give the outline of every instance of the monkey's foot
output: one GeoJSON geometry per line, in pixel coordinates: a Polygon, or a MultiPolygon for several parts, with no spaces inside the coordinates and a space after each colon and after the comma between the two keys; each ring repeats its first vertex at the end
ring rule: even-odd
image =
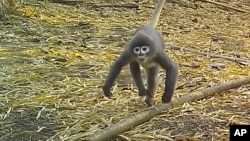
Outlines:
{"type": "Polygon", "coordinates": [[[171,97],[167,96],[164,94],[163,93],[162,102],[165,103],[170,103],[171,101],[171,97]]]}
{"type": "Polygon", "coordinates": [[[146,97],[145,102],[144,100],[145,104],[149,107],[152,107],[153,104],[152,99],[153,98],[146,97]]]}

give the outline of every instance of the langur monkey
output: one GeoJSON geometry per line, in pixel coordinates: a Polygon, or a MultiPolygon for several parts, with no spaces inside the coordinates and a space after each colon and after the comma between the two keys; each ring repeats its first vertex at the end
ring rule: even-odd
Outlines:
{"type": "Polygon", "coordinates": [[[130,71],[133,78],[135,82],[135,84],[138,89],[139,96],[146,96],[145,103],[150,107],[152,105],[154,94],[156,90],[158,78],[157,76],[159,72],[160,67],[166,71],[165,84],[165,89],[162,98],[162,103],[168,103],[170,102],[174,92],[177,79],[178,71],[178,67],[176,63],[171,60],[164,50],[164,42],[159,32],[155,28],[161,12],[165,0],[159,0],[159,1],[152,17],[149,23],[139,28],[128,44],[126,46],[123,52],[117,60],[116,60],[111,68],[103,87],[103,92],[106,97],[112,97],[110,90],[115,80],[119,74],[123,66],[130,64],[130,71]],[[147,82],[147,88],[144,87],[140,68],[141,64],[145,70],[146,74],[147,82]]]}

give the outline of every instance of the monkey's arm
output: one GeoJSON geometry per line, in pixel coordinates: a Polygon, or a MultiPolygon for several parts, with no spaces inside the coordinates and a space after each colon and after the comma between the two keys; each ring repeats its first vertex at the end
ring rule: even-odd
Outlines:
{"type": "Polygon", "coordinates": [[[128,55],[129,54],[124,52],[115,62],[112,66],[106,80],[102,89],[103,89],[103,92],[106,97],[112,97],[112,93],[110,91],[111,87],[112,87],[115,80],[119,74],[123,66],[127,65],[128,64],[130,60],[129,58],[132,58],[128,55]]]}
{"type": "Polygon", "coordinates": [[[143,83],[141,72],[139,64],[135,61],[130,63],[130,68],[131,74],[133,78],[138,89],[139,96],[145,96],[147,95],[147,91],[143,83]]]}
{"type": "Polygon", "coordinates": [[[158,59],[157,61],[162,68],[166,71],[165,84],[165,88],[164,93],[162,97],[162,102],[164,103],[168,103],[170,102],[174,92],[176,83],[177,82],[178,70],[178,65],[174,62],[165,54],[163,55],[159,55],[163,58],[162,59],[158,59]]]}

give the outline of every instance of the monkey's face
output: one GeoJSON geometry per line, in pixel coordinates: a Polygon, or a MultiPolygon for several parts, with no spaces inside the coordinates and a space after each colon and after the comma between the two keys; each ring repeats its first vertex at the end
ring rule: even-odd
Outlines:
{"type": "Polygon", "coordinates": [[[142,46],[140,47],[135,47],[133,50],[133,51],[136,56],[136,60],[141,64],[145,63],[147,59],[147,57],[149,53],[150,50],[148,46],[142,46]]]}

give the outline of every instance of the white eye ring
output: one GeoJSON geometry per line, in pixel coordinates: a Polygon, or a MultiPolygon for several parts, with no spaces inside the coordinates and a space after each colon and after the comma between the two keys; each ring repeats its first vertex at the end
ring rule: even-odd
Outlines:
{"type": "Polygon", "coordinates": [[[138,55],[139,55],[141,51],[140,47],[135,47],[134,49],[134,53],[138,55]]]}
{"type": "Polygon", "coordinates": [[[143,54],[147,54],[145,53],[149,52],[149,47],[147,46],[142,46],[141,49],[141,53],[143,54]]]}

